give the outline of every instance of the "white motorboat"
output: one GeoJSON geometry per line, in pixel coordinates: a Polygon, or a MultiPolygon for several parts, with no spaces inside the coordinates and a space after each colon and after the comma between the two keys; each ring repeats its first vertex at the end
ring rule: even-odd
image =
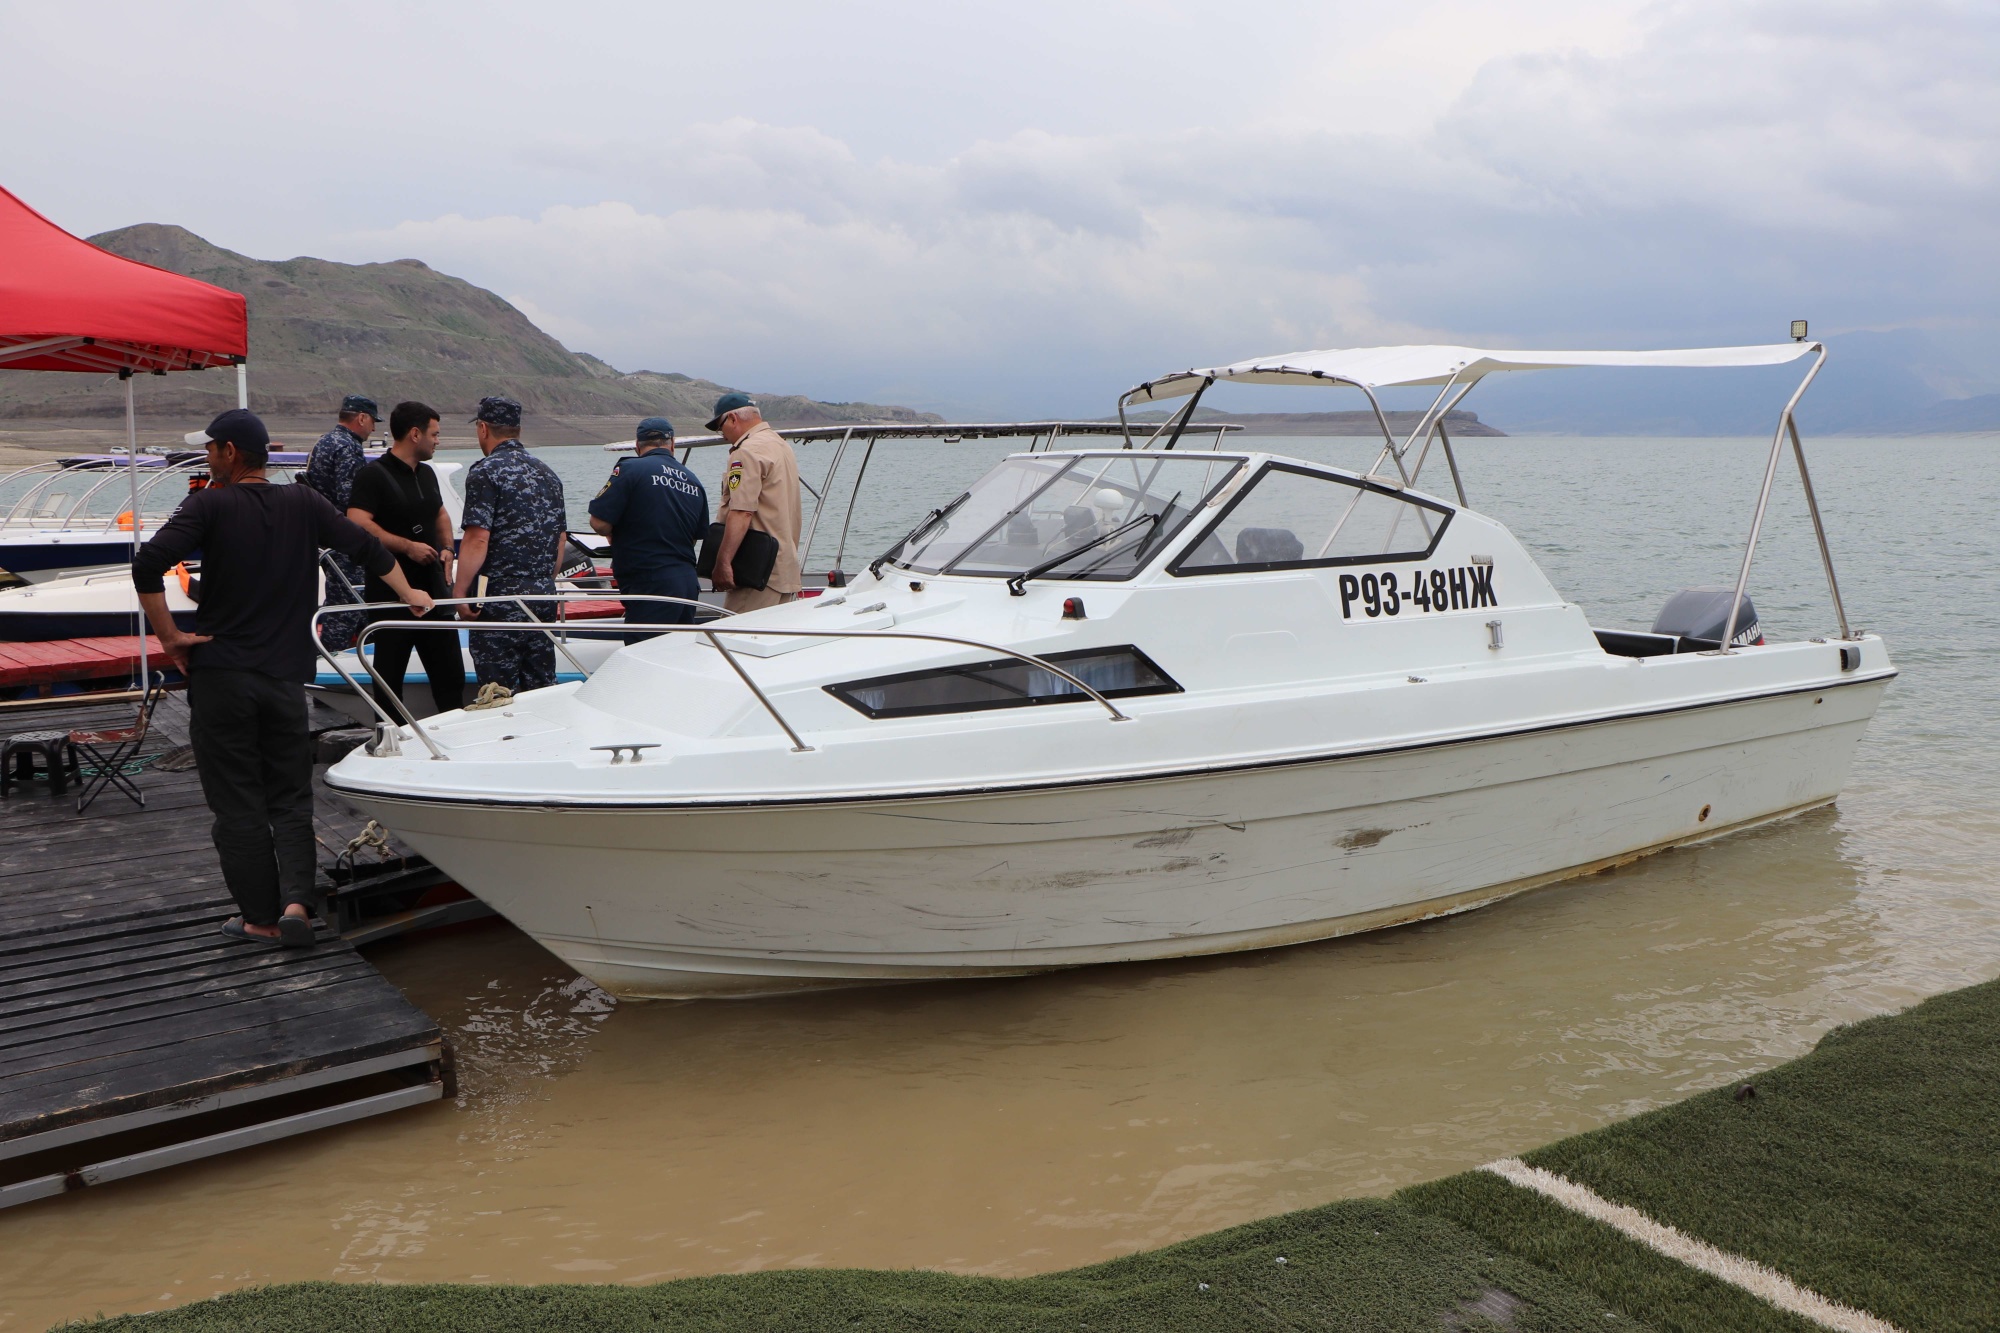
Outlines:
{"type": "MultiPolygon", "coordinates": [[[[0,566],[8,558],[7,551],[27,546],[30,535],[50,539],[41,547],[43,558],[23,583],[0,589],[0,642],[37,641],[132,634],[139,623],[139,607],[129,568],[132,549],[130,530],[70,529],[96,543],[97,555],[111,558],[80,570],[64,570],[51,563],[64,548],[54,541],[62,532],[9,533],[0,525],[0,566]]],[[[159,476],[149,475],[141,497],[164,509],[150,517],[145,532],[158,530],[192,486],[205,485],[207,479],[197,460],[155,460],[159,476]]],[[[199,590],[199,560],[182,567],[166,588],[169,608],[183,629],[191,629],[199,590]]],[[[448,514],[457,525],[463,502],[451,482],[459,463],[434,463],[448,514]]],[[[279,483],[289,483],[307,456],[302,454],[273,454],[272,474],[279,483]]],[[[45,503],[61,474],[40,478],[35,492],[45,503]]],[[[57,497],[71,509],[87,504],[87,495],[57,497]]],[[[104,477],[86,483],[91,491],[104,487],[104,477]]],[[[125,495],[120,487],[112,499],[125,495]]]]}
{"type": "Polygon", "coordinates": [[[617,650],[585,680],[523,695],[507,707],[391,726],[330,771],[329,783],[582,973],[620,996],[756,995],[814,986],[989,975],[1287,945],[1433,917],[1832,802],[1894,669],[1880,637],[1850,632],[1827,558],[1836,632],[1796,642],[1763,643],[1745,592],[1773,476],[1787,442],[1806,473],[1792,410],[1825,357],[1820,344],[1632,353],[1505,352],[1429,346],[1312,352],[1166,376],[1129,392],[1119,404],[1188,398],[1182,411],[1133,447],[1016,454],[929,517],[844,589],[617,650]],[[1642,631],[1595,631],[1503,525],[1466,505],[1443,417],[1487,373],[1577,365],[1738,366],[1779,364],[1817,357],[1780,419],[1736,587],[1687,596],[1710,616],[1642,631]],[[1261,452],[1175,450],[1203,388],[1219,380],[1308,384],[1441,386],[1407,441],[1391,437],[1366,475],[1261,452]],[[1452,498],[1416,486],[1434,444],[1451,467],[1452,498]]]}
{"type": "MultiPolygon", "coordinates": [[[[134,545],[135,512],[140,541],[169,518],[189,491],[207,484],[204,454],[188,450],[137,454],[137,478],[127,472],[124,452],[66,457],[19,468],[0,476],[0,589],[59,582],[128,566],[134,545]]],[[[307,461],[307,454],[277,451],[269,457],[272,477],[286,481],[307,461]]],[[[33,621],[23,621],[15,628],[32,627],[33,621]]]]}

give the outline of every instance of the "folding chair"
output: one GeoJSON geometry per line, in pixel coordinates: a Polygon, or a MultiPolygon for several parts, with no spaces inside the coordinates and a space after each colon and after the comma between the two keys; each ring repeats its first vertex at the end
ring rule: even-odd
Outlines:
{"type": "Polygon", "coordinates": [[[135,757],[148,737],[151,717],[165,691],[163,675],[153,675],[140,704],[135,723],[131,727],[100,730],[74,730],[69,733],[69,742],[85,771],[77,803],[78,814],[82,813],[107,786],[114,785],[142,808],[146,805],[144,796],[130,776],[121,771],[135,757]]]}

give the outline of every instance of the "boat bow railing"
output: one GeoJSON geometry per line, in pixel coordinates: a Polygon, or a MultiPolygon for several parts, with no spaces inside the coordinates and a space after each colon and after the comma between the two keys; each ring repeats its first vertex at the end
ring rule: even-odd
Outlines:
{"type": "MultiPolygon", "coordinates": [[[[409,728],[436,761],[450,758],[436,740],[381,677],[364,648],[376,630],[394,631],[536,633],[545,634],[586,679],[591,673],[568,649],[564,640],[580,628],[580,621],[542,621],[528,604],[605,600],[602,593],[557,592],[552,593],[435,600],[433,609],[512,602],[530,617],[527,622],[403,619],[374,621],[363,627],[353,642],[356,655],[379,690],[365,690],[319,639],[320,617],[334,613],[405,609],[402,602],[331,605],[315,610],[310,629],[317,654],[393,729],[409,728]],[[381,705],[381,695],[394,700],[400,721],[381,705]]],[[[793,753],[814,752],[723,640],[726,635],[819,639],[895,639],[949,644],[1008,657],[1057,676],[1103,708],[1114,723],[1132,720],[1105,695],[1059,665],[1038,656],[1000,645],[963,637],[889,629],[786,629],[766,627],[734,630],[708,625],[666,625],[628,622],[622,619],[581,621],[581,632],[597,637],[627,630],[651,635],[679,633],[700,635],[715,648],[766,712],[791,741],[793,753]]],[[[624,594],[617,600],[685,605],[715,611],[711,604],[667,595],[624,594]]]]}

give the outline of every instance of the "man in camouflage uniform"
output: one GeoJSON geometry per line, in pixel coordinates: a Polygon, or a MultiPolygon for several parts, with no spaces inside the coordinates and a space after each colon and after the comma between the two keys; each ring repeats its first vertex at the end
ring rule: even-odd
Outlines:
{"type": "MultiPolygon", "coordinates": [[[[567,521],[562,483],[549,466],[526,451],[519,438],[522,406],[508,397],[484,397],[473,420],[482,458],[468,468],[454,597],[554,594],[555,569],[567,521]],[[488,582],[483,594],[477,587],[482,574],[488,582]]],[[[516,694],[556,683],[555,648],[545,635],[514,632],[468,636],[478,684],[502,684],[516,694]]],[[[460,607],[464,619],[513,622],[554,619],[555,604],[491,600],[482,608],[460,607]]]]}
{"type": "MultiPolygon", "coordinates": [[[[363,444],[376,427],[379,411],[375,402],[363,394],[348,394],[341,403],[337,425],[315,442],[301,480],[329,501],[341,515],[347,512],[354,475],[365,464],[363,444]]],[[[329,552],[329,561],[351,584],[352,591],[341,586],[339,580],[328,574],[323,605],[331,606],[359,602],[366,577],[360,567],[340,552],[329,552]]],[[[321,639],[332,652],[348,648],[365,619],[365,612],[352,612],[326,616],[321,622],[321,639]]]]}

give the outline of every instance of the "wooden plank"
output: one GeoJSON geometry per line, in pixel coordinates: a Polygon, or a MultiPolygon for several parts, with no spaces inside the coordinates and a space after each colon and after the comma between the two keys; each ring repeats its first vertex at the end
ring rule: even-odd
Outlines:
{"type": "Polygon", "coordinates": [[[86,976],[58,985],[46,985],[22,996],[0,1000],[0,1024],[15,1031],[40,1025],[55,1015],[67,1015],[81,1011],[111,1013],[156,993],[172,994],[181,989],[199,989],[224,993],[267,975],[299,970],[317,975],[350,962],[365,968],[367,963],[337,945],[309,951],[289,951],[279,945],[257,946],[237,943],[233,953],[138,964],[112,977],[86,976]],[[309,953],[317,957],[302,959],[299,955],[309,953]]]}
{"type": "Polygon", "coordinates": [[[374,976],[363,960],[352,965],[318,972],[269,975],[242,986],[129,1007],[118,1014],[94,1015],[80,1025],[67,1016],[55,1016],[41,1031],[22,1029],[20,1043],[0,1047],[0,1084],[72,1065],[107,1054],[129,1057],[139,1053],[170,1048],[200,1037],[237,1029],[248,1023],[264,1025],[292,1018],[301,1003],[339,1008],[379,1003],[382,998],[370,983],[374,976]]]}
{"type": "Polygon", "coordinates": [[[322,1026],[327,1039],[303,1050],[289,1039],[293,1034],[269,1024],[218,1033],[169,1052],[147,1052],[146,1058],[109,1060],[77,1068],[64,1078],[47,1080],[38,1090],[33,1108],[11,1107],[0,1127],[0,1139],[9,1139],[196,1097],[420,1047],[436,1040],[435,1033],[381,1033],[376,1008],[367,1005],[355,1013],[327,1010],[303,1016],[322,1026]],[[206,1071],[202,1076],[189,1077],[193,1070],[206,1071]]]}
{"type": "MultiPolygon", "coordinates": [[[[234,910],[234,904],[225,898],[190,895],[136,900],[113,904],[85,905],[68,910],[50,911],[23,925],[16,933],[16,937],[31,938],[37,935],[55,935],[72,930],[82,924],[98,923],[111,924],[157,916],[167,912],[197,906],[208,906],[218,909],[219,918],[234,910]]],[[[219,895],[222,888],[217,884],[214,891],[219,895]]]]}
{"type": "Polygon", "coordinates": [[[54,1149],[111,1133],[122,1133],[256,1102],[388,1072],[403,1072],[442,1058],[442,1046],[433,1044],[311,1073],[105,1119],[89,1124],[0,1142],[0,1161],[54,1149]]]}
{"type": "Polygon", "coordinates": [[[42,1106],[75,1085],[113,1085],[131,1092],[171,1091],[226,1074],[263,1068],[317,1069],[438,1039],[421,1014],[404,1023],[387,1010],[364,974],[344,985],[312,987],[270,997],[267,1004],[230,1006],[189,1016],[172,1039],[136,1032],[125,1045],[105,1043],[75,1052],[75,1059],[44,1054],[25,1056],[0,1082],[0,1135],[13,1136],[4,1122],[16,1120],[15,1112],[42,1106]]]}

